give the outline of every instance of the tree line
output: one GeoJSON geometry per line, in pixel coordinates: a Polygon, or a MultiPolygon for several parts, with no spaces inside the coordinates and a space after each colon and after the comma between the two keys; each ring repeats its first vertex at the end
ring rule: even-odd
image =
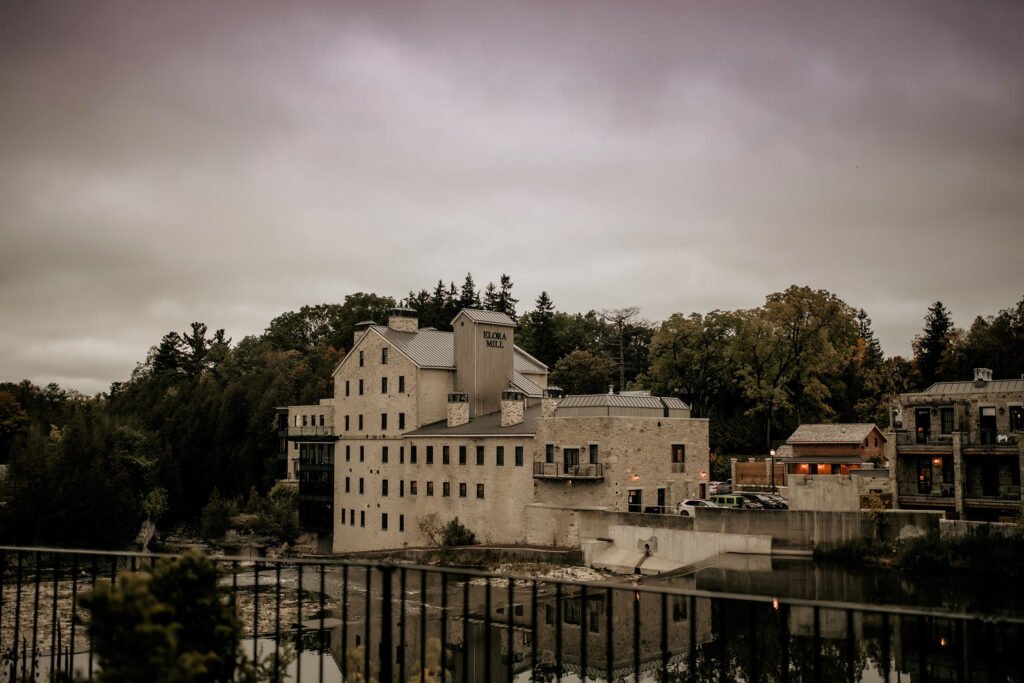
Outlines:
{"type": "Polygon", "coordinates": [[[889,401],[899,393],[923,388],[937,380],[970,378],[971,367],[991,367],[996,377],[1019,377],[1024,371],[1024,300],[996,314],[977,317],[968,330],[956,329],[941,302],[928,309],[921,334],[913,340],[913,358],[884,356],[867,315],[827,291],[795,286],[769,296],[755,309],[673,315],[658,324],[643,319],[637,307],[571,313],[558,310],[547,292],[541,292],[527,311],[518,306],[508,274],[479,290],[469,273],[460,286],[442,281],[398,300],[372,293],[350,293],[342,302],[301,307],[274,317],[263,332],[236,341],[198,321],[182,332],[170,331],[156,343],[127,380],[112,384],[109,392],[90,397],[52,384],[41,388],[27,382],[0,384],[0,460],[9,466],[0,486],[0,538],[3,542],[118,547],[130,540],[147,517],[165,527],[196,523],[213,495],[242,501],[254,488],[266,495],[276,478],[275,407],[316,402],[332,393],[331,373],[350,348],[358,322],[386,323],[389,310],[399,304],[417,309],[421,326],[445,330],[461,307],[474,307],[505,312],[517,322],[516,343],[550,368],[550,382],[570,393],[604,393],[611,387],[679,397],[691,405],[695,417],[709,417],[713,453],[758,454],[782,442],[800,422],[871,421],[887,427],[889,401]]]}

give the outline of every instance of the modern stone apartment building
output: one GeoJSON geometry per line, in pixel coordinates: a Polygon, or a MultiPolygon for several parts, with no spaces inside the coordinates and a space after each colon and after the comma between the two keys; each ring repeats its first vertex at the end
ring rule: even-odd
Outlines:
{"type": "Polygon", "coordinates": [[[993,380],[991,369],[975,369],[973,381],[939,382],[918,393],[903,394],[893,406],[891,420],[894,430],[887,446],[897,486],[899,507],[910,509],[941,509],[955,512],[970,519],[993,519],[1015,517],[1022,508],[1021,478],[1024,471],[1024,379],[993,380]]]}
{"type": "Polygon", "coordinates": [[[317,405],[288,407],[287,477],[298,478],[304,523],[326,530],[324,513],[330,515],[335,552],[425,545],[419,524],[426,515],[435,514],[442,523],[457,516],[484,543],[518,543],[528,539],[526,507],[533,505],[637,510],[656,505],[673,506],[685,497],[703,494],[709,468],[708,421],[690,418],[689,408],[677,399],[637,395],[561,396],[547,381],[547,367],[514,345],[515,322],[502,313],[465,309],[454,318],[452,333],[418,327],[415,310],[393,309],[388,325],[360,323],[351,349],[334,373],[334,397],[317,405]],[[327,505],[323,489],[328,461],[333,463],[333,496],[327,505]]]}

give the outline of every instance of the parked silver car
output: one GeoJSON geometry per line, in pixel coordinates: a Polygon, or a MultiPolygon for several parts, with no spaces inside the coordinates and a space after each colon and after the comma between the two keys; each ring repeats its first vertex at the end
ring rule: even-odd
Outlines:
{"type": "Polygon", "coordinates": [[[719,505],[711,501],[702,499],[689,499],[681,502],[677,507],[678,514],[684,516],[693,516],[697,507],[722,507],[719,505]]]}

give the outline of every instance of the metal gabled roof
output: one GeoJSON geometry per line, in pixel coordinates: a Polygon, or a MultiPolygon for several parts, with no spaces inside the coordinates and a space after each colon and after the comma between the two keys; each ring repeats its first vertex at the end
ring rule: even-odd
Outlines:
{"type": "Polygon", "coordinates": [[[690,407],[679,399],[674,397],[636,396],[624,396],[616,394],[591,394],[589,395],[570,395],[563,398],[559,404],[559,408],[593,407],[618,407],[664,409],[662,408],[685,410],[690,407]]]}
{"type": "Polygon", "coordinates": [[[415,332],[402,332],[396,331],[386,326],[374,326],[372,329],[380,334],[399,351],[406,355],[419,367],[434,368],[454,368],[454,344],[453,333],[434,330],[422,329],[415,332]]]}
{"type": "Polygon", "coordinates": [[[974,394],[1016,392],[1024,392],[1024,378],[1018,379],[989,380],[983,382],[967,381],[937,382],[924,390],[919,394],[974,394]]]}
{"type": "Polygon", "coordinates": [[[547,366],[517,346],[514,346],[514,352],[513,366],[515,371],[527,374],[546,374],[548,370],[547,366]]]}
{"type": "Polygon", "coordinates": [[[518,372],[514,372],[511,384],[517,390],[532,398],[538,398],[543,396],[544,390],[538,385],[518,372]]]}
{"type": "Polygon", "coordinates": [[[487,310],[464,308],[453,318],[452,323],[462,315],[466,315],[471,321],[482,323],[515,327],[516,323],[513,319],[503,312],[489,311],[487,310]]]}
{"type": "Polygon", "coordinates": [[[801,424],[787,440],[788,443],[860,443],[874,430],[878,429],[874,423],[824,423],[820,424],[801,424]]]}

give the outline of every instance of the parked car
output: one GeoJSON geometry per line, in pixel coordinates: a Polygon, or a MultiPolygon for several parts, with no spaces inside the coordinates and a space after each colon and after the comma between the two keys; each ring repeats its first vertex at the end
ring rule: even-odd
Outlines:
{"type": "Polygon", "coordinates": [[[732,489],[731,484],[727,482],[717,481],[709,482],[708,489],[708,495],[711,496],[719,494],[724,494],[731,493],[732,489]]]}
{"type": "Polygon", "coordinates": [[[750,501],[758,503],[765,509],[783,509],[786,507],[774,499],[770,495],[761,493],[754,493],[746,492],[741,494],[750,501]]]}
{"type": "Polygon", "coordinates": [[[702,499],[689,499],[681,502],[677,507],[678,514],[685,516],[693,516],[695,512],[695,508],[702,507],[721,507],[721,506],[711,501],[702,499]]]}
{"type": "Polygon", "coordinates": [[[711,496],[710,500],[718,505],[722,507],[737,508],[735,509],[747,508],[749,504],[746,498],[742,496],[734,494],[720,494],[711,496]]]}
{"type": "Polygon", "coordinates": [[[772,500],[778,505],[778,509],[788,509],[788,502],[785,498],[778,494],[762,494],[772,500]]]}

